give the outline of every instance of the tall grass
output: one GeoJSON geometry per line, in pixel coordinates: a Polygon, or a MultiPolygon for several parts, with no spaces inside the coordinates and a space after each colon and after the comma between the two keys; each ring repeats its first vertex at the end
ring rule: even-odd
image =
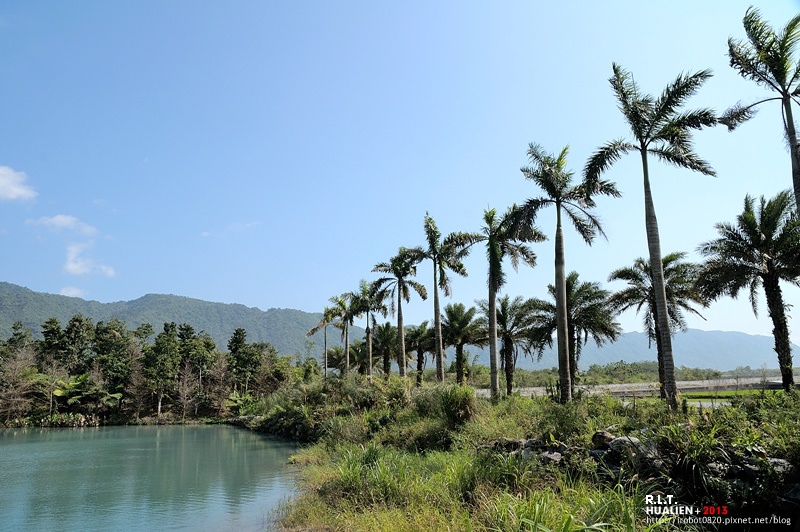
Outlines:
{"type": "MultiPolygon", "coordinates": [[[[797,464],[800,457],[800,398],[780,392],[740,398],[730,407],[707,411],[692,409],[672,413],[657,399],[625,403],[607,396],[588,396],[565,406],[545,398],[509,397],[496,403],[476,399],[470,389],[451,385],[426,387],[408,394],[408,388],[396,383],[360,384],[355,378],[341,384],[331,384],[318,395],[306,392],[307,418],[319,421],[321,413],[332,413],[331,417],[319,422],[319,443],[301,450],[294,460],[302,466],[302,495],[284,507],[282,525],[287,530],[410,530],[543,531],[616,530],[629,531],[682,530],[667,518],[647,523],[643,509],[646,494],[666,490],[680,497],[705,498],[720,505],[724,499],[743,506],[745,500],[724,494],[724,487],[710,482],[706,463],[727,458],[725,453],[786,458],[797,464]],[[647,448],[669,453],[673,479],[654,474],[649,480],[632,475],[633,461],[611,476],[587,455],[593,432],[607,428],[617,435],[636,435],[647,448]],[[499,449],[495,443],[508,440],[538,439],[545,444],[561,443],[578,451],[566,454],[558,466],[499,449]]],[[[272,408],[295,412],[298,406],[287,400],[273,403],[272,408]]],[[[773,486],[762,493],[775,494],[773,486]]]]}

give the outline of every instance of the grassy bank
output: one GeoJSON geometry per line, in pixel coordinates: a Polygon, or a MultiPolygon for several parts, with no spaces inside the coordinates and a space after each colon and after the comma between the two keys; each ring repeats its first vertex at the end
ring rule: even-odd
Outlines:
{"type": "Polygon", "coordinates": [[[495,404],[475,398],[473,389],[447,385],[412,390],[399,379],[370,383],[354,375],[346,379],[306,384],[276,394],[249,407],[250,427],[294,438],[308,443],[293,459],[301,469],[301,495],[286,505],[281,515],[283,530],[690,530],[694,527],[669,519],[646,518],[645,505],[647,495],[672,495],[677,504],[725,506],[729,515],[737,517],[783,515],[789,510],[780,500],[796,481],[795,467],[800,461],[800,399],[780,391],[731,398],[732,407],[702,410],[687,404],[683,410],[671,413],[657,400],[626,404],[607,396],[588,396],[565,406],[546,398],[509,397],[495,404]],[[598,430],[632,438],[638,445],[616,455],[592,440],[598,430]]]}

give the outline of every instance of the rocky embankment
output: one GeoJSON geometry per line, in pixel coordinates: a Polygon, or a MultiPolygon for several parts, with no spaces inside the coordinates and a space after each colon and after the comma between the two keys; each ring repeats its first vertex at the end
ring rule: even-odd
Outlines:
{"type": "Polygon", "coordinates": [[[588,459],[594,462],[599,476],[615,483],[627,484],[634,482],[644,483],[647,493],[654,495],[671,495],[682,504],[697,506],[728,506],[733,515],[740,517],[748,515],[763,516],[767,513],[793,517],[793,523],[800,517],[800,469],[785,459],[768,457],[757,444],[746,448],[718,445],[698,438],[692,442],[691,428],[687,426],[685,431],[676,430],[666,436],[645,429],[637,436],[629,435],[617,436],[613,434],[615,427],[597,431],[591,436],[592,448],[570,447],[556,440],[548,442],[536,439],[524,440],[501,439],[483,448],[487,451],[509,453],[526,460],[533,459],[556,467],[568,469],[588,459]]]}

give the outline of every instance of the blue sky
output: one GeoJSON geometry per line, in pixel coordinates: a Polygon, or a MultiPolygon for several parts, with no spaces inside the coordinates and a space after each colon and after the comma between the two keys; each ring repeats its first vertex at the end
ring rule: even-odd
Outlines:
{"type": "MultiPolygon", "coordinates": [[[[578,176],[591,152],[606,141],[628,135],[608,84],[612,61],[631,71],[642,90],[656,94],[679,73],[709,68],[715,73],[689,105],[722,109],[766,97],[766,90],[738,77],[726,62],[727,37],[744,37],[741,22],[749,1],[637,2],[233,2],[4,2],[0,8],[0,123],[0,279],[36,290],[107,302],[135,299],[147,293],[166,293],[263,308],[282,307],[320,312],[331,295],[357,289],[359,280],[377,278],[370,270],[405,246],[422,245],[424,212],[429,211],[443,232],[479,229],[485,208],[504,209],[540,192],[520,174],[531,141],[554,153],[569,144],[569,165],[578,176]]],[[[746,194],[771,196],[792,184],[778,105],[764,106],[755,118],[732,134],[721,127],[695,134],[696,151],[718,171],[716,179],[651,162],[654,193],[664,251],[694,251],[699,243],[715,237],[714,222],[734,220],[746,194]]],[[[609,238],[588,247],[567,227],[566,267],[613,290],[623,286],[605,282],[609,272],[647,254],[640,168],[636,156],[618,162],[605,176],[617,182],[624,198],[600,200],[598,210],[609,238]]],[[[690,319],[690,327],[771,334],[764,302],[757,320],[745,300],[722,299],[703,313],[708,320],[690,319]]],[[[553,278],[553,240],[535,246],[540,265],[509,273],[505,294],[542,297],[553,278]]],[[[466,261],[469,278],[453,280],[453,300],[470,304],[486,295],[485,254],[477,248],[466,261]]],[[[798,1],[765,2],[761,14],[777,28],[800,9],[798,1]]],[[[431,318],[432,304],[415,299],[404,308],[407,324],[431,318]]],[[[640,330],[640,318],[631,312],[619,318],[626,330],[640,330]]],[[[538,226],[552,236],[555,222],[551,212],[542,213],[538,226]]],[[[422,263],[417,278],[431,288],[431,266],[422,263]]],[[[800,304],[800,290],[786,289],[789,304],[800,304]]],[[[793,338],[798,342],[800,325],[792,318],[793,338]]]]}

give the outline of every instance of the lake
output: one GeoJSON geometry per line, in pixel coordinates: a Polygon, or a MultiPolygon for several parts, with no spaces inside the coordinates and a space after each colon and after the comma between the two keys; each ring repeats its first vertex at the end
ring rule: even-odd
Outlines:
{"type": "Polygon", "coordinates": [[[298,446],[246,430],[224,425],[201,426],[130,426],[72,429],[1,429],[0,437],[0,530],[148,530],[190,530],[211,531],[268,530],[272,510],[294,493],[293,473],[286,461],[298,446]]]}

